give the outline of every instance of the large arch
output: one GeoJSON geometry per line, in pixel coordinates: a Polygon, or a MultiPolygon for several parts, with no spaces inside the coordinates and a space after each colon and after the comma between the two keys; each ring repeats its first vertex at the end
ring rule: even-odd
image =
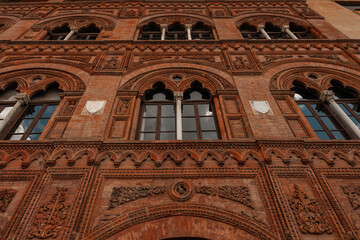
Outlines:
{"type": "MultiPolygon", "coordinates": [[[[195,217],[203,219],[210,219],[244,231],[254,239],[281,239],[273,230],[266,226],[245,215],[218,208],[211,206],[196,204],[171,204],[169,205],[165,205],[151,206],[131,212],[115,218],[94,228],[93,231],[89,232],[85,238],[89,240],[102,240],[109,239],[110,237],[134,226],[146,223],[150,221],[179,216],[184,216],[195,217]]],[[[225,231],[223,240],[228,240],[225,231]]],[[[207,237],[203,235],[198,237],[207,237]]]]}

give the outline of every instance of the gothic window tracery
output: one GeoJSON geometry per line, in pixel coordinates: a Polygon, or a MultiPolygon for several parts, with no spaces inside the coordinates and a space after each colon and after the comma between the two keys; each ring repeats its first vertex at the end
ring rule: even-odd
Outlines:
{"type": "Polygon", "coordinates": [[[160,25],[153,22],[152,22],[147,25],[143,26],[140,30],[138,40],[161,40],[161,32],[160,25]]]}
{"type": "Polygon", "coordinates": [[[76,28],[70,28],[69,24],[67,23],[61,26],[57,27],[52,30],[50,30],[45,38],[45,40],[96,40],[100,32],[100,28],[99,28],[93,23],[92,23],[77,30],[76,28]]]}

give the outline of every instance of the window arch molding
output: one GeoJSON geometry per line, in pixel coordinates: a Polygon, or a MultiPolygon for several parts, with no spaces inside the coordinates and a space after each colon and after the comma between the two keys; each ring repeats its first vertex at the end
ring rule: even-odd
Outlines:
{"type": "Polygon", "coordinates": [[[13,17],[1,17],[0,20],[0,33],[1,33],[8,29],[15,24],[18,20],[17,18],[13,17]]]}
{"type": "Polygon", "coordinates": [[[145,17],[139,19],[138,27],[142,27],[152,22],[156,23],[157,24],[170,24],[175,22],[179,22],[184,25],[186,24],[190,24],[194,25],[198,22],[202,22],[207,25],[214,28],[214,24],[211,18],[204,16],[193,14],[181,14],[177,13],[167,14],[162,13],[162,14],[153,15],[149,15],[145,17]]]}
{"type": "Polygon", "coordinates": [[[1,73],[0,76],[0,89],[5,89],[8,84],[15,82],[19,85],[17,88],[21,93],[25,93],[30,96],[34,95],[37,91],[43,91],[50,85],[54,83],[59,84],[59,89],[66,91],[77,91],[81,92],[85,90],[86,86],[84,82],[78,77],[71,74],[68,74],[61,71],[49,69],[35,68],[31,69],[25,69],[17,71],[1,73]]]}

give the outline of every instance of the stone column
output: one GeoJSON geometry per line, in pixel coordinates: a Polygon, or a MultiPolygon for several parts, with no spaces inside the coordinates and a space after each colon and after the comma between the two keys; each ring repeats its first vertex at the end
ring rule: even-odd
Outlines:
{"type": "Polygon", "coordinates": [[[160,25],[161,31],[161,40],[165,40],[166,33],[167,29],[167,24],[162,24],[160,25]]]}
{"type": "Polygon", "coordinates": [[[65,41],[70,39],[74,34],[77,30],[75,27],[72,27],[70,32],[68,34],[64,39],[65,41]]]}
{"type": "Polygon", "coordinates": [[[262,35],[267,39],[271,39],[271,38],[264,29],[266,27],[263,25],[258,25],[258,27],[257,31],[260,32],[261,32],[262,35]]]}
{"type": "Polygon", "coordinates": [[[182,105],[183,93],[181,92],[174,92],[174,95],[176,103],[176,139],[178,140],[182,140],[182,114],[181,109],[182,105]]]}
{"type": "Polygon", "coordinates": [[[286,32],[292,39],[299,39],[290,31],[289,26],[285,25],[284,27],[283,25],[282,32],[286,32]]]}
{"type": "Polygon", "coordinates": [[[24,105],[28,105],[30,101],[30,99],[27,94],[20,94],[20,93],[15,96],[16,102],[16,103],[14,106],[6,116],[0,124],[0,132],[7,127],[9,123],[15,120],[14,118],[21,109],[22,106],[24,105]]]}
{"type": "Polygon", "coordinates": [[[186,23],[185,28],[187,32],[187,36],[188,40],[192,40],[191,31],[192,25],[191,24],[187,24],[186,23]]]}
{"type": "Polygon", "coordinates": [[[355,124],[349,117],[341,108],[336,102],[334,99],[334,95],[333,91],[327,90],[325,90],[321,92],[320,98],[323,102],[326,101],[331,105],[340,117],[344,120],[347,125],[357,137],[358,138],[360,138],[360,130],[355,124]]]}

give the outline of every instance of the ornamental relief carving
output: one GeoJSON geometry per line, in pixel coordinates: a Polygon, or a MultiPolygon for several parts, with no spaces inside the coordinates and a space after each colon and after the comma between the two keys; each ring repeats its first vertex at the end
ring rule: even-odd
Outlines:
{"type": "Polygon", "coordinates": [[[59,235],[66,222],[65,221],[70,205],[65,203],[66,199],[66,192],[69,190],[66,188],[57,188],[56,192],[52,195],[50,200],[46,201],[40,208],[37,214],[29,232],[27,235],[27,239],[42,239],[57,238],[59,235]]]}
{"type": "Polygon", "coordinates": [[[289,199],[289,202],[297,223],[301,232],[305,234],[321,234],[326,233],[331,235],[332,231],[323,210],[317,201],[317,200],[308,197],[308,196],[304,190],[302,185],[295,184],[295,185],[290,186],[292,189],[292,195],[289,199]]]}
{"type": "Polygon", "coordinates": [[[360,185],[351,185],[343,186],[341,185],[342,188],[344,193],[346,194],[351,205],[354,210],[357,210],[359,207],[360,209],[360,185]]]}
{"type": "Polygon", "coordinates": [[[8,188],[4,189],[0,189],[0,213],[3,212],[5,212],[8,206],[11,202],[13,198],[16,194],[17,191],[13,189],[9,189],[8,188]]]}
{"type": "Polygon", "coordinates": [[[112,209],[120,205],[134,201],[138,199],[166,193],[168,192],[172,200],[182,202],[189,200],[195,194],[200,194],[210,196],[215,196],[239,203],[252,209],[254,209],[249,188],[245,186],[231,186],[227,185],[215,186],[194,186],[191,182],[187,181],[176,181],[168,187],[166,186],[150,186],[128,187],[126,186],[114,187],[109,202],[108,210],[112,209]]]}

